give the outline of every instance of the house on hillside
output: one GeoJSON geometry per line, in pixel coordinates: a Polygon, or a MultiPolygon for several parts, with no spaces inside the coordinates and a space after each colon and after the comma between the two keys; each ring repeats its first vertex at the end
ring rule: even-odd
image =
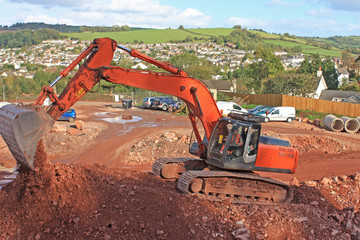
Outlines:
{"type": "Polygon", "coordinates": [[[352,91],[348,91],[330,90],[326,90],[322,91],[320,96],[319,99],[333,101],[341,102],[356,103],[360,104],[360,92],[352,91]]]}
{"type": "Polygon", "coordinates": [[[316,88],[314,92],[311,96],[312,98],[319,99],[320,96],[323,90],[326,90],[328,88],[324,77],[321,70],[321,67],[319,67],[319,70],[317,72],[318,83],[316,88]]]}
{"type": "Polygon", "coordinates": [[[130,68],[134,69],[139,69],[144,70],[149,68],[143,63],[140,62],[135,65],[130,68]]]}
{"type": "Polygon", "coordinates": [[[305,58],[304,54],[296,54],[292,56],[282,57],[282,62],[284,66],[285,67],[289,67],[293,68],[300,67],[301,63],[305,60],[305,58]]]}
{"type": "Polygon", "coordinates": [[[201,80],[201,82],[203,82],[209,90],[211,93],[214,99],[217,100],[218,91],[227,92],[229,92],[233,90],[233,87],[228,81],[224,80],[201,80]]]}
{"type": "Polygon", "coordinates": [[[350,83],[349,82],[350,75],[347,69],[343,68],[339,68],[337,69],[336,70],[336,71],[338,75],[338,80],[337,78],[339,85],[339,87],[343,85],[344,84],[350,83]]]}

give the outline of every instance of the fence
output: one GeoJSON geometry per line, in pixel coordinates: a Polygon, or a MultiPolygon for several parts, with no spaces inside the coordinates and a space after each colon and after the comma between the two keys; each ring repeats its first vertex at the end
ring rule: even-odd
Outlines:
{"type": "Polygon", "coordinates": [[[328,113],[347,116],[354,117],[360,116],[360,104],[356,104],[341,102],[337,102],[325,100],[307,98],[303,97],[297,97],[285,95],[271,94],[249,94],[229,93],[225,93],[232,97],[237,97],[246,98],[246,102],[247,101],[253,104],[275,106],[290,106],[294,107],[298,110],[308,110],[317,112],[328,113]]]}

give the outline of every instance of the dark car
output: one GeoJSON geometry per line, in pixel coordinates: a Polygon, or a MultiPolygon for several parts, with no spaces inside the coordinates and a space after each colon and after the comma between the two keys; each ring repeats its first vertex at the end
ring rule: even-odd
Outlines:
{"type": "Polygon", "coordinates": [[[253,109],[249,109],[248,112],[250,114],[257,114],[264,111],[268,110],[272,107],[268,106],[265,106],[262,105],[258,106],[253,109]]]}
{"type": "Polygon", "coordinates": [[[154,102],[155,97],[145,97],[143,100],[142,106],[144,107],[142,108],[152,108],[152,106],[154,102]]]}
{"type": "Polygon", "coordinates": [[[74,109],[68,109],[58,120],[62,121],[66,121],[73,122],[76,118],[76,113],[74,109]]]}
{"type": "Polygon", "coordinates": [[[171,97],[158,97],[154,99],[154,103],[152,107],[156,109],[163,109],[161,110],[166,111],[170,108],[180,108],[181,104],[180,101],[176,101],[171,97]]]}

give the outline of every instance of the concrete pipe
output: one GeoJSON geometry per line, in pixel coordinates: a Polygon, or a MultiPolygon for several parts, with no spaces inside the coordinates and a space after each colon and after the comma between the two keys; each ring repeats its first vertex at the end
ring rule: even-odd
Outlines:
{"type": "Polygon", "coordinates": [[[348,116],[343,116],[342,115],[341,120],[343,120],[344,124],[344,130],[347,132],[352,134],[357,132],[359,129],[359,123],[356,119],[347,117],[348,116]]]}
{"type": "Polygon", "coordinates": [[[338,132],[342,131],[344,127],[344,123],[342,119],[336,117],[336,116],[329,114],[330,115],[326,115],[323,120],[323,123],[325,127],[331,130],[338,132]]]}
{"type": "MultiPolygon", "coordinates": [[[[360,127],[360,116],[359,116],[355,118],[358,122],[360,127]]],[[[360,132],[360,128],[359,126],[359,130],[360,132]]]]}

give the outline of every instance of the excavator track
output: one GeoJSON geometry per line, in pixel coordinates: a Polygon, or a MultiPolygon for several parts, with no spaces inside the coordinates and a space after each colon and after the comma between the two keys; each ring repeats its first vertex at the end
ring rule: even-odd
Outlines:
{"type": "Polygon", "coordinates": [[[207,165],[204,160],[197,158],[160,158],[155,161],[152,167],[152,173],[155,175],[165,178],[177,179],[180,175],[179,174],[188,170],[200,170],[204,169],[207,165]],[[167,168],[168,168],[168,172],[171,171],[170,175],[168,174],[169,177],[165,176],[164,177],[163,170],[167,168]]]}
{"type": "Polygon", "coordinates": [[[213,201],[220,201],[229,200],[233,203],[244,204],[263,204],[288,203],[292,200],[293,194],[291,187],[281,182],[268,178],[263,177],[253,174],[241,173],[225,171],[186,171],[178,180],[178,189],[183,193],[193,195],[213,201]]]}

